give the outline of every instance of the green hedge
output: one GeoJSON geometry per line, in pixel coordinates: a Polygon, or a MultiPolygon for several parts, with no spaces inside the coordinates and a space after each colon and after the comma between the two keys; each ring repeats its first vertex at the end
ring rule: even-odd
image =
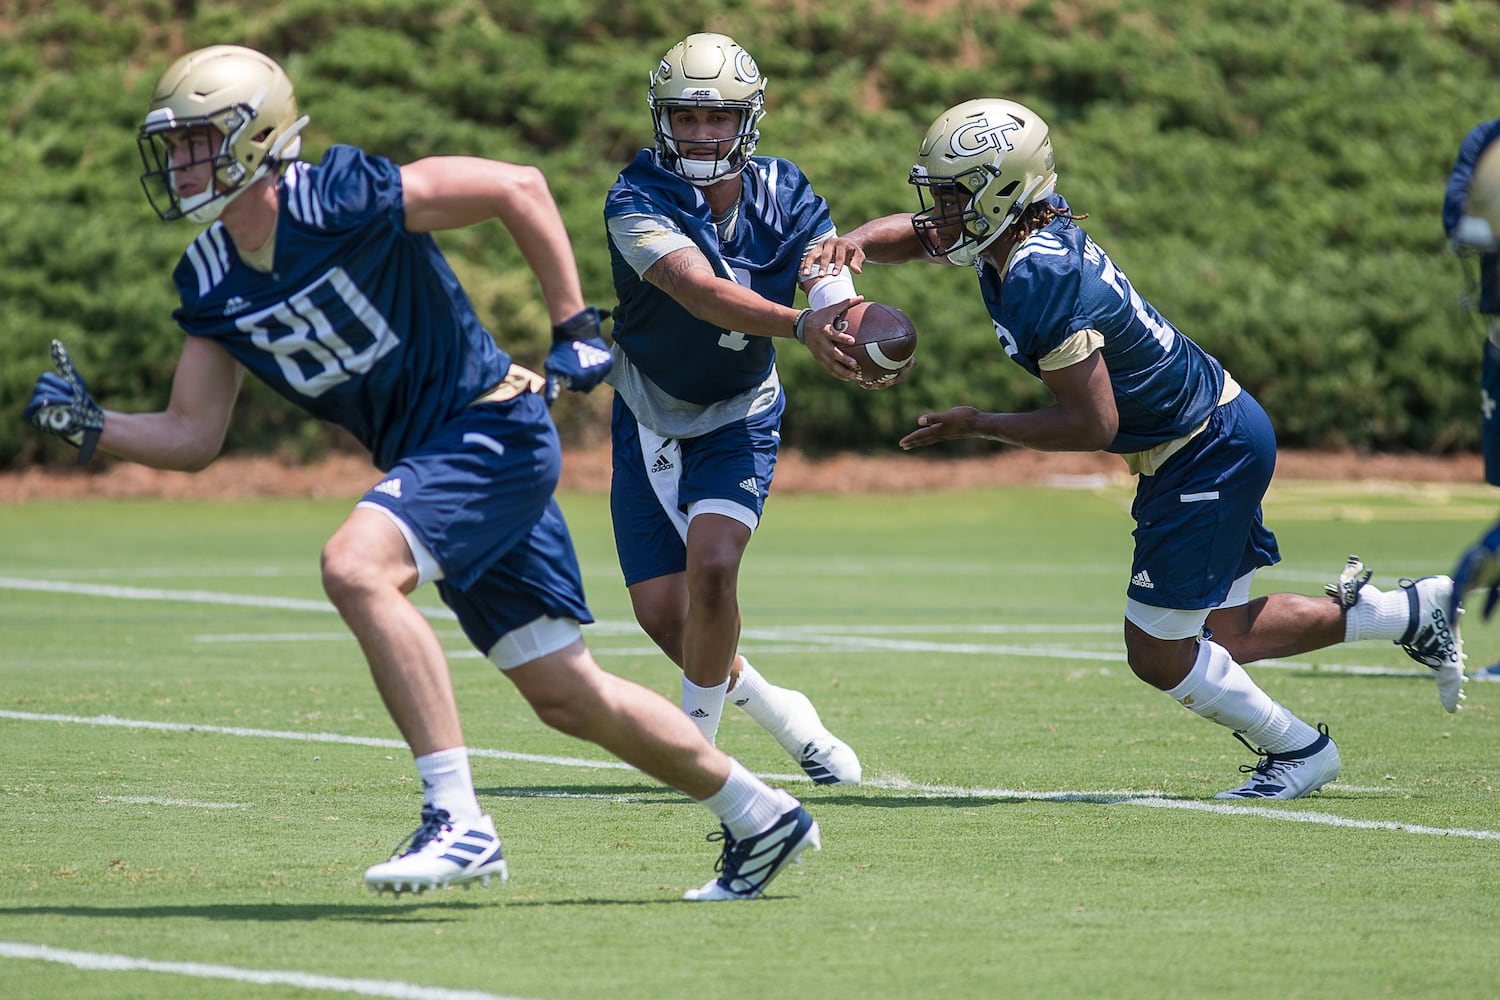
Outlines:
{"type": "MultiPolygon", "coordinates": [[[[1262,0],[899,3],[882,0],[733,2],[532,0],[290,0],[249,5],[198,0],[13,0],[0,18],[0,91],[4,105],[0,261],[6,332],[0,359],[0,468],[67,455],[18,419],[52,336],[68,342],[97,396],[118,410],[164,406],[181,337],[171,322],[171,268],[194,229],[157,223],[141,195],[133,135],[154,80],[171,58],[197,46],[232,40],[267,50],[287,66],[312,122],[304,149],[315,159],[331,141],[352,142],[401,161],[436,153],[471,153],[540,164],[547,172],[573,237],[588,297],[612,303],[600,205],[616,173],[650,137],[644,83],[660,54],[689,30],[725,30],[751,49],[770,80],[760,151],[794,158],[815,181],[842,228],[916,204],[905,178],[924,128],[942,108],[975,96],[1006,96],[1031,105],[1052,123],[1064,192],[1140,290],[1183,330],[1212,350],[1269,408],[1284,445],[1434,452],[1475,448],[1479,337],[1456,305],[1465,277],[1442,243],[1438,210],[1456,145],[1475,122],[1499,113],[1500,12],[1494,3],[1413,4],[1262,0]]],[[[1042,403],[1045,391],[1003,358],[966,271],[914,267],[867,270],[860,292],[905,308],[923,333],[917,372],[896,391],[870,394],[832,381],[796,349],[781,352],[790,399],[785,440],[806,450],[887,449],[922,410],[967,402],[993,409],[1042,403]]],[[[545,347],[545,313],[531,277],[498,224],[441,236],[486,321],[520,360],[538,365],[545,347]]],[[[230,448],[306,456],[346,442],[257,386],[246,386],[230,436],[230,448]]],[[[601,395],[564,401],[555,412],[570,441],[600,439],[606,422],[601,395]]]]}

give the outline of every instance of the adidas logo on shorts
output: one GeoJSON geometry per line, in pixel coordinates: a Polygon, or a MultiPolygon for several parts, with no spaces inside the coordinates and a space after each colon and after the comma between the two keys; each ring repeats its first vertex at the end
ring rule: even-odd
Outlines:
{"type": "Polygon", "coordinates": [[[1154,585],[1150,578],[1148,573],[1144,569],[1132,576],[1131,585],[1141,589],[1154,589],[1154,585]]]}
{"type": "Polygon", "coordinates": [[[402,494],[400,477],[386,480],[373,487],[374,492],[382,493],[397,499],[401,498],[402,494]]]}
{"type": "Polygon", "coordinates": [[[650,469],[650,474],[659,474],[671,471],[674,467],[672,461],[665,456],[659,454],[654,461],[650,469]]]}
{"type": "Polygon", "coordinates": [[[747,492],[752,496],[759,497],[760,495],[758,484],[754,478],[746,478],[739,483],[739,487],[747,492]]]}

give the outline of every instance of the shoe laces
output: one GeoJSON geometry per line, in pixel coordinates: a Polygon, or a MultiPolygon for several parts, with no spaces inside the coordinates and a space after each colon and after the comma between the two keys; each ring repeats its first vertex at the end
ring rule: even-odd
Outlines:
{"type": "Polygon", "coordinates": [[[721,825],[720,831],[707,835],[705,839],[710,843],[719,842],[723,844],[719,858],[715,862],[714,871],[720,873],[728,871],[732,874],[738,868],[738,855],[743,854],[743,850],[731,834],[726,826],[721,825]]]}
{"type": "Polygon", "coordinates": [[[409,835],[393,852],[392,859],[417,853],[433,840],[452,828],[451,814],[446,810],[437,808],[429,804],[423,806],[421,813],[421,825],[409,835]]]}
{"type": "MultiPolygon", "coordinates": [[[[1286,771],[1298,766],[1308,758],[1304,756],[1294,756],[1290,753],[1282,753],[1272,752],[1255,746],[1245,739],[1241,732],[1236,731],[1232,734],[1250,750],[1261,758],[1257,763],[1240,765],[1239,770],[1246,774],[1254,774],[1265,779],[1279,778],[1286,771]]],[[[1320,736],[1326,736],[1328,732],[1327,724],[1319,723],[1317,727],[1320,736]]]]}
{"type": "Polygon", "coordinates": [[[1239,766],[1240,773],[1253,774],[1266,779],[1278,777],[1282,768],[1291,762],[1279,755],[1253,745],[1237,730],[1233,735],[1253,753],[1261,758],[1256,764],[1243,764],[1239,766]]]}

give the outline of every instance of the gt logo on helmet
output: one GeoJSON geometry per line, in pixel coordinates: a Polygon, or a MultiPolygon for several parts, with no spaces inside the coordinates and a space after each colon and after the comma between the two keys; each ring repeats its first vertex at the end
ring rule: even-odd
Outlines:
{"type": "Polygon", "coordinates": [[[754,84],[760,77],[758,66],[748,52],[740,48],[735,55],[735,72],[738,79],[748,84],[754,84]]]}
{"type": "Polygon", "coordinates": [[[1002,152],[1011,152],[1015,148],[1006,134],[1010,132],[1019,131],[1023,128],[1021,123],[1011,120],[992,126],[987,119],[982,118],[956,128],[950,137],[950,148],[959,156],[970,156],[978,154],[989,148],[1002,152]]]}

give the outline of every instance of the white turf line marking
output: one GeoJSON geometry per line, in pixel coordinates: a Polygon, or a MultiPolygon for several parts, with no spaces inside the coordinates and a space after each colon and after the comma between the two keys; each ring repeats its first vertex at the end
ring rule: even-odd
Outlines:
{"type": "Polygon", "coordinates": [[[403,1000],[522,1000],[520,998],[479,991],[452,989],[401,982],[359,978],[346,978],[292,971],[251,969],[195,962],[166,962],[114,954],[75,951],[25,943],[0,941],[0,957],[39,960],[68,965],[82,970],[118,972],[143,971],[265,985],[283,985],[306,990],[321,990],[403,1000]]]}
{"type": "MultiPolygon", "coordinates": [[[[1125,791],[1040,791],[997,788],[972,788],[917,784],[905,781],[863,781],[862,787],[914,792],[929,797],[990,798],[1048,802],[1089,802],[1106,805],[1149,806],[1369,830],[1374,830],[1486,840],[1500,840],[1500,831],[1462,828],[1444,828],[1384,820],[1353,820],[1329,814],[1166,797],[1157,792],[1125,791]]],[[[406,745],[397,740],[324,733],[307,733],[124,719],[112,716],[88,717],[0,710],[0,717],[21,721],[55,722],[176,732],[197,732],[354,745],[406,750],[406,745]]],[[[620,761],[602,761],[528,754],[470,747],[470,756],[599,769],[636,770],[620,761]]],[[[1330,785],[1343,791],[1381,793],[1400,789],[1341,785],[1330,785]]],[[[790,782],[807,780],[805,775],[761,774],[762,779],[790,782]]],[[[572,797],[570,793],[559,793],[556,798],[572,797]]]]}
{"type": "MultiPolygon", "coordinates": [[[[26,721],[55,722],[142,729],[171,732],[200,732],[234,736],[267,738],[320,743],[330,743],[409,751],[408,745],[400,740],[385,738],[363,737],[322,732],[306,733],[250,728],[125,719],[108,715],[88,717],[0,710],[0,717],[26,721]]],[[[569,757],[539,755],[471,747],[468,752],[470,756],[574,767],[631,770],[637,770],[619,760],[600,761],[569,757]]]]}
{"type": "MultiPolygon", "coordinates": [[[[760,643],[797,638],[812,645],[756,646],[756,654],[817,652],[822,653],[922,652],[960,655],[1009,656],[1083,660],[1095,662],[1125,662],[1125,654],[1117,649],[1093,649],[1054,645],[1023,646],[872,639],[870,634],[953,634],[1116,634],[1120,626],[1092,624],[1022,625],[978,624],[964,625],[934,624],[930,625],[808,625],[746,630],[743,637],[760,643]]],[[[329,613],[335,610],[326,601],[248,596],[217,592],[168,590],[80,584],[0,576],[0,587],[127,599],[200,602],[228,605],[270,606],[284,609],[329,613]]],[[[1360,664],[1315,664],[1295,659],[1259,662],[1256,667],[1365,675],[1420,677],[1431,681],[1431,672],[1360,664]]],[[[281,641],[351,639],[347,632],[331,633],[287,633],[260,636],[244,633],[193,636],[196,642],[281,641]]],[[[605,622],[587,627],[594,636],[639,636],[643,634],[635,622],[605,622]]],[[[301,734],[188,726],[235,735],[274,735],[280,738],[305,738],[301,734]]],[[[600,655],[652,655],[656,647],[611,648],[600,646],[600,655]]],[[[500,751],[470,750],[472,754],[530,761],[537,758],[500,751]]],[[[591,764],[561,757],[553,762],[570,762],[570,766],[629,767],[614,761],[591,764]]],[[[420,608],[427,617],[453,619],[452,613],[443,608],[420,608]]],[[[447,651],[449,658],[483,658],[475,649],[447,651]]],[[[1350,792],[1387,792],[1395,790],[1381,787],[1339,786],[1350,792]]],[[[802,775],[767,774],[773,780],[806,780],[802,775]]],[[[360,738],[320,734],[335,742],[357,742],[360,738]]],[[[386,741],[385,745],[406,749],[399,741],[386,741]]]]}
{"type": "Polygon", "coordinates": [[[157,805],[215,810],[248,808],[249,803],[224,803],[137,796],[96,795],[96,801],[105,802],[117,802],[129,804],[157,805]]]}
{"type": "MultiPolygon", "coordinates": [[[[927,626],[831,626],[815,625],[745,630],[743,637],[756,642],[783,642],[793,638],[806,645],[785,645],[756,652],[813,652],[850,654],[912,652],[960,655],[1001,656],[1084,660],[1098,662],[1125,662],[1124,652],[1051,645],[1028,646],[877,639],[871,633],[1013,634],[1018,633],[1065,634],[1118,633],[1119,625],[1077,624],[1041,625],[966,625],[938,624],[927,626]],[[842,630],[856,634],[839,635],[842,630]]],[[[327,601],[199,591],[184,591],[75,583],[0,576],[0,588],[123,599],[173,601],[330,613],[335,611],[327,601]]],[[[1296,660],[1277,660],[1255,664],[1261,668],[1388,676],[1432,677],[1429,672],[1359,664],[1317,664],[1296,660]]],[[[641,635],[636,623],[598,622],[587,627],[589,634],[599,636],[641,635]]],[[[601,646],[598,652],[603,655],[649,655],[655,648],[645,647],[614,650],[601,646]]],[[[446,608],[418,607],[429,618],[452,621],[454,617],[446,608]]],[[[253,637],[235,633],[224,637],[196,636],[193,641],[252,641],[253,637]]],[[[481,658],[477,651],[464,649],[447,654],[454,658],[481,658]]],[[[331,634],[311,633],[306,639],[332,639],[331,634]]],[[[288,642],[299,634],[283,634],[288,642]]]]}

